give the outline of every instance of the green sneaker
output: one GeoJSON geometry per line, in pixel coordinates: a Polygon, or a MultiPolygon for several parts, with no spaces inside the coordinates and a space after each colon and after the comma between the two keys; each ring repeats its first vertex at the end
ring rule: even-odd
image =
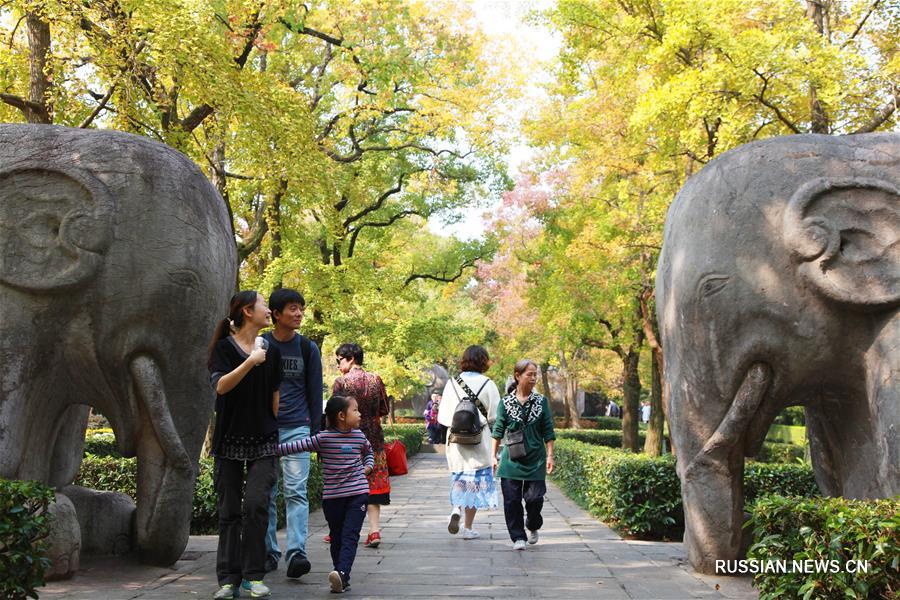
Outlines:
{"type": "Polygon", "coordinates": [[[256,581],[250,581],[243,584],[244,588],[249,590],[251,598],[265,598],[270,596],[270,591],[268,587],[264,585],[263,581],[260,580],[256,581]]]}

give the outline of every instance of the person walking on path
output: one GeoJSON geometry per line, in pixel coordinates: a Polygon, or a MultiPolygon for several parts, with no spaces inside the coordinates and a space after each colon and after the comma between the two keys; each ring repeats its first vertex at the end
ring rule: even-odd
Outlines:
{"type": "Polygon", "coordinates": [[[366,510],[369,491],[369,483],[366,476],[373,470],[375,460],[371,445],[360,428],[361,416],[357,402],[353,397],[331,396],[325,410],[327,423],[325,430],[311,437],[299,439],[280,444],[277,451],[281,456],[303,452],[316,451],[321,461],[323,474],[323,512],[328,523],[331,540],[330,551],[334,569],[328,576],[332,592],[341,593],[350,589],[350,575],[366,510]]]}
{"type": "Polygon", "coordinates": [[[368,474],[369,488],[368,512],[369,530],[365,546],[371,548],[377,548],[381,541],[380,526],[380,512],[381,506],[390,504],[390,483],[384,446],[384,435],[380,419],[389,412],[386,390],[381,378],[376,374],[365,371],[362,367],[364,358],[362,349],[358,344],[346,343],[338,347],[336,351],[337,366],[343,375],[334,381],[332,393],[337,396],[350,396],[356,399],[361,415],[360,429],[365,435],[372,447],[375,459],[373,470],[368,474]]]}
{"type": "Polygon", "coordinates": [[[478,509],[492,509],[498,506],[499,496],[492,470],[490,427],[500,404],[499,390],[492,380],[483,374],[490,366],[489,354],[482,346],[472,345],[465,350],[459,365],[461,372],[457,379],[449,379],[443,391],[438,414],[438,422],[449,429],[453,423],[453,417],[462,397],[467,396],[466,386],[477,397],[485,410],[479,409],[478,416],[483,428],[480,443],[470,445],[457,443],[448,438],[446,448],[446,457],[450,474],[450,502],[452,509],[447,530],[454,535],[458,533],[461,511],[464,512],[463,539],[467,540],[479,538],[479,533],[473,529],[474,519],[478,509]]]}
{"type": "Polygon", "coordinates": [[[508,531],[515,550],[525,550],[526,543],[537,544],[543,520],[541,513],[546,492],[545,475],[554,471],[553,448],[555,436],[551,411],[547,399],[534,391],[539,368],[532,360],[524,359],[516,363],[514,370],[514,379],[500,405],[492,434],[492,454],[495,468],[500,440],[507,436],[507,442],[503,449],[496,473],[501,479],[501,486],[504,499],[504,513],[508,531]],[[527,518],[523,518],[523,499],[527,518]]]}
{"type": "Polygon", "coordinates": [[[429,443],[437,445],[446,443],[447,428],[438,422],[437,417],[440,408],[441,396],[440,392],[435,391],[431,395],[429,400],[426,404],[424,413],[426,424],[426,429],[429,443]]]}
{"type": "Polygon", "coordinates": [[[277,415],[282,371],[281,355],[277,348],[265,349],[263,340],[257,338],[258,332],[269,323],[270,312],[263,297],[254,291],[242,291],[231,298],[228,317],[218,324],[210,345],[208,365],[211,373],[211,381],[217,395],[215,425],[211,454],[215,457],[214,474],[219,520],[219,534],[217,554],[217,577],[220,588],[213,598],[238,598],[242,579],[249,581],[251,598],[267,597],[270,591],[264,584],[269,497],[277,478],[276,454],[278,445],[277,415]]]}
{"type": "MultiPolygon", "coordinates": [[[[272,293],[269,300],[274,330],[263,335],[270,345],[280,351],[283,371],[278,417],[279,442],[283,443],[317,434],[321,425],[323,385],[321,356],[316,344],[297,332],[303,320],[306,304],[302,295],[294,289],[282,288],[272,293]]],[[[310,466],[310,453],[300,453],[281,458],[286,514],[287,545],[285,556],[288,577],[295,578],[307,574],[311,567],[306,550],[309,508],[307,485],[310,466]]],[[[277,526],[276,498],[278,487],[277,482],[270,497],[267,542],[266,572],[276,570],[281,555],[276,534],[277,526]]]]}

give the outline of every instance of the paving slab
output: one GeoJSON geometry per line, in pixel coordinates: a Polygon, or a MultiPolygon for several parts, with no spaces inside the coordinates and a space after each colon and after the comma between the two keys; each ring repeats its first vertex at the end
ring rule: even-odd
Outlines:
{"type": "MultiPolygon", "coordinates": [[[[411,459],[409,475],[392,479],[392,504],[382,509],[382,545],[377,549],[359,547],[348,598],[394,599],[551,598],[556,599],[759,598],[748,578],[698,576],[690,569],[682,544],[625,540],[567,498],[550,482],[543,511],[545,522],[539,543],[522,552],[513,551],[501,509],[478,512],[474,528],[482,534],[478,540],[465,540],[447,533],[449,479],[443,454],[421,454],[411,459]]],[[[215,570],[216,536],[192,536],[184,555],[171,569],[139,565],[133,557],[82,557],[82,569],[70,580],[50,583],[40,590],[40,598],[75,600],[152,600],[211,597],[217,589],[215,570]]],[[[327,544],[322,540],[328,529],[321,511],[311,513],[308,552],[313,570],[298,581],[286,578],[284,563],[265,580],[275,598],[335,598],[329,591],[326,574],[332,569],[327,544]]],[[[278,534],[284,548],[284,531],[278,534]]]]}

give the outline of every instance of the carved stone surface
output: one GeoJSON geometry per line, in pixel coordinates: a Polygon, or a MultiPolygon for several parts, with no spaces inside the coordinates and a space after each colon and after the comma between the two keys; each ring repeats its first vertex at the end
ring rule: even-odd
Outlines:
{"type": "Polygon", "coordinates": [[[669,425],[678,459],[686,521],[685,541],[691,562],[698,571],[713,572],[716,559],[735,559],[740,551],[743,514],[742,476],[745,457],[756,455],[774,417],[789,404],[805,406],[812,460],[819,486],[827,494],[858,498],[888,497],[900,493],[900,313],[900,134],[870,134],[842,137],[811,135],[782,137],[743,146],[722,155],[688,180],[669,210],[657,275],[658,314],[664,348],[669,425]]]}
{"type": "Polygon", "coordinates": [[[213,402],[206,365],[206,349],[216,320],[224,318],[238,263],[228,212],[220,196],[188,158],[167,146],[137,136],[111,131],[91,131],[39,125],[0,125],[0,365],[0,477],[42,480],[60,488],[70,483],[79,468],[88,404],[95,407],[110,420],[123,455],[138,457],[136,545],[145,561],[169,565],[179,558],[187,542],[196,468],[213,402]]]}
{"type": "Polygon", "coordinates": [[[68,578],[76,572],[80,565],[81,531],[75,508],[70,500],[60,493],[56,493],[54,502],[49,509],[53,525],[47,541],[50,549],[48,557],[51,563],[45,573],[46,580],[55,580],[68,578]]]}
{"type": "Polygon", "coordinates": [[[81,533],[81,546],[84,553],[103,555],[121,555],[131,551],[133,542],[136,507],[131,497],[124,493],[95,490],[78,486],[68,486],[61,492],[71,500],[77,514],[81,533]]]}

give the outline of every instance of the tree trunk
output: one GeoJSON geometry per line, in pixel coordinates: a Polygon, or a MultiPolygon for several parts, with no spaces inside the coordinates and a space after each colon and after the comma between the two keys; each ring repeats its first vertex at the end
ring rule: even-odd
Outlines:
{"type": "MultiPolygon", "coordinates": [[[[817,87],[810,82],[809,103],[811,130],[812,133],[826,134],[830,133],[830,124],[828,116],[818,98],[817,87]]],[[[826,4],[828,0],[807,0],[807,4],[806,15],[813,23],[819,33],[824,37],[830,38],[829,16],[826,4]]]]}
{"type": "Polygon", "coordinates": [[[622,447],[637,452],[639,451],[638,429],[639,413],[639,408],[641,385],[638,370],[640,351],[639,346],[630,348],[623,361],[624,389],[622,427],[623,433],[622,447]]]}
{"type": "Polygon", "coordinates": [[[560,372],[563,376],[565,381],[565,397],[566,427],[580,430],[580,421],[577,409],[577,379],[573,373],[569,370],[564,350],[559,352],[560,362],[560,372]]]}
{"type": "Polygon", "coordinates": [[[543,392],[544,396],[548,399],[548,404],[552,405],[552,394],[549,382],[548,373],[549,366],[546,362],[540,366],[542,380],[543,392]]]}
{"type": "Polygon", "coordinates": [[[46,71],[51,42],[49,24],[41,19],[39,15],[29,12],[26,16],[30,54],[30,73],[29,102],[24,111],[26,119],[29,123],[46,124],[52,123],[52,108],[50,102],[50,93],[51,81],[46,71]]]}
{"type": "Polygon", "coordinates": [[[658,456],[662,454],[663,431],[664,417],[662,409],[662,389],[659,365],[661,353],[654,349],[651,354],[652,368],[652,376],[650,402],[650,418],[648,426],[644,448],[644,452],[650,456],[658,456]]]}
{"type": "MultiPolygon", "coordinates": [[[[282,252],[281,216],[281,202],[286,191],[287,187],[287,180],[282,179],[279,186],[279,191],[274,195],[273,200],[269,207],[269,228],[271,235],[271,259],[273,262],[281,256],[282,252]]],[[[283,287],[283,279],[280,274],[274,283],[273,289],[279,289],[283,287]]]]}

